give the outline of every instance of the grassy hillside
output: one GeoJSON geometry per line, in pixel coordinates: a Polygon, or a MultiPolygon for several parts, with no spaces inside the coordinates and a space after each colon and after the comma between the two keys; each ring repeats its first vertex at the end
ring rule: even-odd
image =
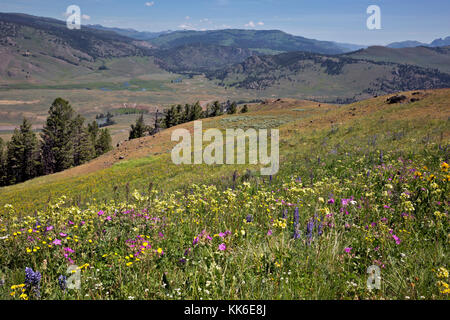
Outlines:
{"type": "MultiPolygon", "coordinates": [[[[261,177],[257,166],[196,165],[176,167],[170,159],[172,127],[158,135],[128,142],[108,154],[81,167],[0,189],[0,253],[3,262],[0,277],[5,279],[5,286],[0,287],[0,297],[13,299],[38,298],[36,287],[22,287],[25,266],[41,271],[40,298],[65,299],[211,299],[446,299],[448,295],[448,205],[448,161],[450,89],[403,93],[407,98],[404,103],[389,104],[384,96],[340,107],[304,101],[281,99],[250,107],[250,113],[209,119],[203,122],[204,127],[280,127],[280,172],[273,177],[261,177]],[[58,279],[70,264],[78,264],[82,281],[80,291],[60,289],[58,279]],[[367,290],[367,267],[377,265],[381,272],[381,289],[367,290]]],[[[192,123],[180,125],[192,131],[192,123]]]]}
{"type": "Polygon", "coordinates": [[[178,73],[183,72],[191,73],[194,72],[199,73],[217,70],[233,64],[242,62],[253,54],[257,54],[257,52],[247,49],[243,49],[229,46],[211,45],[206,45],[201,43],[199,44],[191,44],[169,49],[155,51],[155,55],[158,59],[159,64],[163,69],[178,73]]]}
{"type": "Polygon", "coordinates": [[[411,65],[386,62],[355,59],[344,56],[332,56],[301,52],[291,52],[272,56],[252,56],[241,63],[209,74],[209,78],[219,80],[219,84],[230,87],[242,88],[285,96],[290,96],[296,93],[301,93],[303,98],[321,101],[342,103],[355,101],[377,95],[383,95],[397,91],[421,89],[444,88],[450,86],[450,75],[446,73],[411,65]]]}
{"type": "Polygon", "coordinates": [[[343,48],[339,44],[327,41],[321,41],[288,34],[278,30],[250,30],[228,29],[226,30],[192,31],[178,31],[163,35],[149,41],[159,48],[166,49],[178,47],[183,45],[200,43],[207,45],[214,45],[229,46],[248,49],[266,49],[278,51],[302,51],[333,54],[342,53],[350,50],[343,48]]]}
{"type": "Polygon", "coordinates": [[[421,46],[420,47],[406,48],[390,48],[378,46],[375,46],[344,55],[356,59],[363,59],[377,61],[382,61],[415,65],[426,68],[437,69],[443,72],[450,73],[450,46],[434,48],[421,46]]]}
{"type": "MultiPolygon", "coordinates": [[[[94,73],[105,76],[109,72],[97,72],[103,70],[107,59],[130,57],[140,57],[145,56],[146,49],[142,43],[112,32],[97,30],[84,27],[80,30],[69,30],[66,26],[65,22],[53,19],[37,17],[21,14],[12,14],[0,13],[0,50],[2,57],[0,64],[0,84],[19,83],[45,83],[53,81],[58,83],[62,80],[71,82],[80,77],[85,77],[94,73]]],[[[151,68],[156,69],[155,65],[149,60],[149,66],[143,70],[139,70],[139,75],[151,68]]],[[[127,63],[125,58],[121,68],[127,68],[127,63]]],[[[130,72],[136,73],[135,69],[131,66],[130,72]]]]}

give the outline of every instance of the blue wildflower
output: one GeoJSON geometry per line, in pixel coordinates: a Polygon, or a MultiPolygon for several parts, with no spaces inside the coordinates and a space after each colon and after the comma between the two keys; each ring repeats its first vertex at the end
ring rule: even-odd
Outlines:
{"type": "Polygon", "coordinates": [[[294,224],[293,222],[294,230],[293,239],[298,239],[300,238],[299,225],[299,211],[298,207],[296,207],[294,213],[294,224]]]}
{"type": "Polygon", "coordinates": [[[37,271],[33,271],[33,269],[26,266],[25,271],[25,282],[26,286],[30,289],[34,289],[33,290],[39,298],[40,295],[40,289],[41,273],[37,271]]]}
{"type": "Polygon", "coordinates": [[[310,242],[312,240],[314,227],[314,219],[310,219],[307,225],[307,231],[306,229],[307,236],[310,242]]]}
{"type": "Polygon", "coordinates": [[[67,277],[64,275],[60,275],[58,279],[59,287],[60,285],[61,290],[65,291],[67,287],[67,282],[66,284],[67,277]]]}

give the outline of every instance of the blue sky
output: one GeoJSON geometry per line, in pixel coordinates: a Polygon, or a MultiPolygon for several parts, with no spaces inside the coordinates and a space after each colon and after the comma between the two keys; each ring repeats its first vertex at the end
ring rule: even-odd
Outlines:
{"type": "Polygon", "coordinates": [[[413,40],[429,42],[437,38],[450,36],[450,0],[444,0],[320,0],[151,0],[0,0],[0,12],[19,12],[55,18],[63,20],[67,6],[74,4],[79,6],[84,17],[83,24],[96,24],[147,31],[193,29],[197,30],[234,28],[245,29],[279,29],[295,35],[318,39],[367,45],[386,44],[396,41],[413,40]],[[378,5],[381,9],[381,30],[367,30],[366,23],[368,16],[366,10],[369,5],[378,5]]]}

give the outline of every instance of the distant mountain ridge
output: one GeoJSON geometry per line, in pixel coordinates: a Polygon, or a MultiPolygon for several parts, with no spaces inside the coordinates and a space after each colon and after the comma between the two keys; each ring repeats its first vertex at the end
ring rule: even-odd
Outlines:
{"type": "Polygon", "coordinates": [[[347,103],[375,95],[381,95],[401,91],[450,87],[450,74],[417,66],[390,62],[355,59],[344,55],[336,56],[302,52],[292,52],[269,56],[251,56],[243,62],[224,69],[208,74],[209,79],[217,79],[220,85],[269,92],[282,92],[285,97],[296,92],[305,92],[319,101],[339,103],[347,103]]]}
{"type": "Polygon", "coordinates": [[[440,47],[427,47],[423,46],[403,48],[391,48],[379,46],[372,46],[368,48],[345,54],[345,56],[356,59],[362,59],[376,61],[394,62],[395,63],[414,65],[425,68],[437,69],[441,72],[445,72],[450,74],[450,46],[440,47]]]}
{"type": "Polygon", "coordinates": [[[204,73],[209,72],[223,68],[226,66],[244,61],[247,58],[258,53],[248,49],[238,48],[230,46],[212,45],[204,44],[198,43],[200,44],[189,44],[174,48],[162,50],[155,50],[151,53],[158,59],[155,60],[158,65],[162,68],[169,71],[179,73],[204,73]]]}
{"type": "Polygon", "coordinates": [[[322,41],[296,36],[277,30],[254,30],[232,29],[224,30],[192,31],[177,31],[154,38],[149,42],[162,49],[168,49],[190,44],[200,43],[204,44],[213,45],[231,46],[246,49],[277,52],[298,51],[312,52],[328,54],[337,54],[352,51],[355,47],[349,48],[347,44],[341,45],[337,43],[329,41],[322,41]]]}
{"type": "Polygon", "coordinates": [[[127,37],[113,32],[83,27],[79,30],[72,30],[68,29],[65,22],[56,19],[39,17],[23,14],[0,13],[0,83],[19,82],[39,82],[53,81],[62,77],[67,78],[98,71],[101,64],[100,60],[130,57],[146,57],[148,53],[150,44],[127,37]]]}
{"type": "Polygon", "coordinates": [[[450,35],[449,37],[436,39],[430,43],[429,44],[417,41],[410,40],[398,42],[395,42],[387,45],[387,47],[392,48],[405,48],[423,46],[432,47],[436,47],[449,46],[450,44],[450,35]]]}
{"type": "Polygon", "coordinates": [[[174,32],[170,30],[158,32],[138,31],[134,29],[130,28],[126,29],[113,27],[107,27],[97,24],[93,25],[87,25],[85,26],[90,28],[107,31],[111,31],[124,36],[138,40],[146,41],[149,40],[159,37],[159,36],[171,33],[174,32]]]}

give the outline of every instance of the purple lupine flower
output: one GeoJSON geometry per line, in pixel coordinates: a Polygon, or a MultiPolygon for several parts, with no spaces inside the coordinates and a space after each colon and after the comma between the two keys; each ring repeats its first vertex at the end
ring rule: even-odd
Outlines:
{"type": "Polygon", "coordinates": [[[25,283],[27,287],[31,289],[31,287],[38,297],[40,296],[40,286],[41,276],[40,272],[36,271],[33,271],[33,269],[26,266],[25,271],[25,283]]]}
{"type": "Polygon", "coordinates": [[[296,207],[294,213],[294,221],[293,225],[294,229],[293,240],[298,239],[300,238],[299,225],[299,209],[300,208],[296,207]]]}
{"type": "Polygon", "coordinates": [[[248,214],[246,218],[247,223],[251,223],[253,220],[253,218],[251,214],[248,214]]]}
{"type": "Polygon", "coordinates": [[[307,231],[306,229],[308,240],[310,241],[312,240],[314,227],[314,219],[310,219],[307,225],[307,231]]]}
{"type": "Polygon", "coordinates": [[[60,275],[58,278],[58,282],[61,289],[61,290],[65,291],[67,287],[67,282],[66,284],[67,277],[64,275],[60,275]]]}
{"type": "Polygon", "coordinates": [[[282,218],[285,219],[287,219],[287,210],[286,208],[283,212],[282,218]]]}
{"type": "Polygon", "coordinates": [[[323,233],[323,225],[321,221],[318,225],[317,229],[318,235],[319,236],[321,236],[323,233]]]}

